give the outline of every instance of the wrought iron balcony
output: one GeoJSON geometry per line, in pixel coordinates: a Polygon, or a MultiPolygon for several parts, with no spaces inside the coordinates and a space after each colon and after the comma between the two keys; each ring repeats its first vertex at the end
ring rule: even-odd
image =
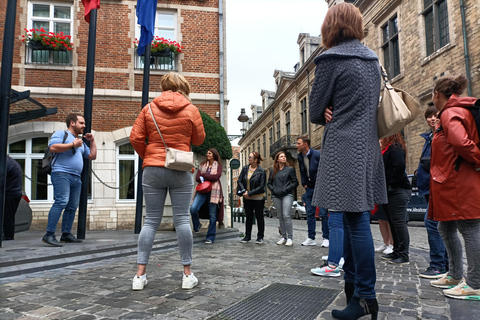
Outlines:
{"type": "Polygon", "coordinates": [[[43,48],[33,48],[29,46],[26,46],[26,64],[36,64],[59,65],[71,65],[71,51],[53,50],[47,47],[43,48]]]}
{"type": "MultiPolygon", "coordinates": [[[[152,53],[150,60],[150,70],[169,70],[173,71],[177,70],[177,62],[178,56],[173,53],[169,53],[168,55],[156,55],[152,53]]],[[[138,56],[135,52],[135,69],[144,69],[144,62],[145,56],[138,56]]]]}
{"type": "Polygon", "coordinates": [[[286,152],[287,156],[291,156],[294,159],[296,159],[296,152],[297,154],[296,144],[298,135],[285,135],[278,140],[270,146],[270,156],[273,158],[279,151],[283,151],[286,152]]]}

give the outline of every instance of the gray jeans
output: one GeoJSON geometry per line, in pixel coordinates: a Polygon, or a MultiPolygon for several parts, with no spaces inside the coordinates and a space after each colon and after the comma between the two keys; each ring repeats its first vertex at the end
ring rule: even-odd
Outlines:
{"type": "Polygon", "coordinates": [[[138,239],[138,264],[147,264],[150,256],[156,232],[160,224],[162,219],[167,192],[169,192],[172,204],[173,220],[175,226],[180,256],[182,265],[190,265],[192,261],[193,238],[190,226],[190,217],[189,208],[193,190],[193,177],[191,173],[187,172],[167,169],[163,167],[145,167],[143,174],[143,179],[142,183],[146,207],[146,214],[145,221],[138,239]]]}
{"type": "Polygon", "coordinates": [[[286,239],[292,239],[293,233],[292,223],[291,218],[291,211],[293,200],[293,195],[289,194],[281,198],[273,197],[272,199],[278,215],[280,227],[282,235],[286,239]]]}
{"type": "Polygon", "coordinates": [[[465,278],[467,284],[474,289],[480,289],[480,219],[474,219],[470,220],[440,221],[438,225],[438,230],[444,242],[449,258],[449,269],[448,274],[455,279],[461,279],[463,276],[463,253],[461,240],[459,238],[457,230],[461,233],[464,239],[468,268],[467,274],[465,278]]]}

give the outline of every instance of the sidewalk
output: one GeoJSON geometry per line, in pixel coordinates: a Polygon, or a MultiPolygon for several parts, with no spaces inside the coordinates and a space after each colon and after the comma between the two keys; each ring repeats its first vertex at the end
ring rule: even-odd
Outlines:
{"type": "MultiPolygon", "coordinates": [[[[144,291],[131,291],[131,279],[135,273],[136,243],[138,236],[131,231],[87,231],[86,240],[81,244],[68,244],[60,248],[50,247],[40,241],[44,232],[30,230],[16,235],[16,240],[4,242],[4,247],[0,249],[0,319],[67,319],[71,320],[110,319],[206,319],[242,302],[274,284],[293,285],[297,288],[321,288],[339,291],[343,290],[343,277],[325,278],[311,275],[308,270],[321,264],[321,256],[328,254],[328,249],[319,246],[305,247],[300,246],[306,235],[306,220],[294,221],[294,247],[288,247],[275,245],[278,238],[278,220],[266,218],[265,244],[257,246],[253,243],[241,244],[239,234],[244,231],[244,224],[236,223],[237,229],[220,229],[214,245],[204,244],[205,233],[194,234],[194,261],[192,268],[199,280],[199,285],[189,292],[180,288],[182,270],[180,266],[175,233],[166,231],[158,232],[147,273],[149,282],[144,291]],[[48,265],[52,260],[57,265],[48,265]],[[11,276],[16,272],[21,275],[11,276]]],[[[470,320],[480,313],[480,302],[445,298],[439,289],[431,287],[428,280],[417,276],[427,265],[428,253],[422,248],[423,228],[409,228],[412,240],[411,263],[405,266],[394,266],[381,259],[376,253],[377,279],[376,289],[380,308],[379,319],[405,319],[470,320]]],[[[294,319],[286,316],[273,315],[266,310],[281,310],[282,300],[267,300],[255,311],[261,319],[294,319]]],[[[331,309],[344,309],[345,299],[343,292],[332,297],[333,301],[315,319],[331,319],[331,309]]],[[[313,295],[294,306],[299,310],[297,319],[303,319],[300,312],[316,303],[313,295]]],[[[377,246],[379,242],[378,225],[372,224],[372,231],[377,246]]],[[[239,313],[235,319],[246,320],[239,313]]]]}

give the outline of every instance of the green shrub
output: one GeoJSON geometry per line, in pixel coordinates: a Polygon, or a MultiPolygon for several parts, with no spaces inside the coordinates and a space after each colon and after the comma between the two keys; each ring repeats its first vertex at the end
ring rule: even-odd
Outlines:
{"type": "Polygon", "coordinates": [[[231,144],[228,138],[225,130],[219,123],[212,119],[209,115],[204,112],[200,111],[201,116],[203,121],[204,128],[206,136],[203,144],[199,146],[193,146],[192,151],[200,155],[206,155],[207,151],[211,148],[215,148],[219,153],[222,159],[230,159],[233,157],[231,144]]]}

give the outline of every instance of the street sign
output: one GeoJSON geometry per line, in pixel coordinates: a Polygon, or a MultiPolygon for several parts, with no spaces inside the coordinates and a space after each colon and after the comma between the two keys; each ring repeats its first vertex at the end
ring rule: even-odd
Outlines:
{"type": "Polygon", "coordinates": [[[240,161],[237,159],[232,159],[230,162],[230,167],[233,169],[238,169],[240,166],[240,161]]]}

